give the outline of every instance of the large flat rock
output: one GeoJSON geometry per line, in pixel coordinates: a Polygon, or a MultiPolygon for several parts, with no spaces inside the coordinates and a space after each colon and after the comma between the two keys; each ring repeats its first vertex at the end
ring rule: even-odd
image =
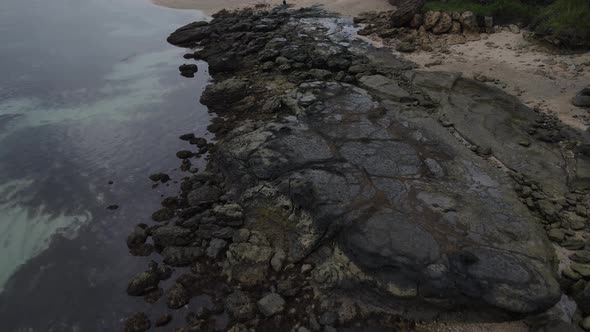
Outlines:
{"type": "Polygon", "coordinates": [[[323,245],[337,241],[333,256],[319,258],[314,278],[319,288],[366,290],[384,295],[387,302],[410,298],[419,303],[436,303],[442,301],[452,305],[483,305],[518,313],[531,313],[551,307],[560,298],[560,290],[554,274],[554,257],[543,231],[513,191],[507,175],[472,153],[435,120],[396,102],[378,102],[364,89],[341,83],[317,83],[300,85],[298,95],[314,96],[298,116],[291,116],[257,127],[242,128],[220,145],[218,163],[237,194],[274,188],[277,196],[311,215],[312,224],[302,228],[302,222],[293,217],[289,220],[297,230],[285,248],[289,258],[304,257],[323,245]]]}

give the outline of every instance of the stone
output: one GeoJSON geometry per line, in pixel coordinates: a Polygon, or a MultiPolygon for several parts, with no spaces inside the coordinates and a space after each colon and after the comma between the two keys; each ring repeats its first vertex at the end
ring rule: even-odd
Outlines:
{"type": "Polygon", "coordinates": [[[172,321],[173,317],[171,314],[165,314],[156,320],[154,325],[157,327],[160,327],[165,326],[172,321]]]}
{"type": "Polygon", "coordinates": [[[583,240],[579,239],[568,239],[568,240],[561,242],[560,245],[561,246],[567,249],[572,250],[576,250],[583,249],[585,245],[585,243],[583,240]]]}
{"type": "Polygon", "coordinates": [[[547,200],[540,200],[536,202],[536,203],[542,215],[548,218],[552,218],[556,216],[557,210],[555,206],[551,201],[547,200]]]}
{"type": "Polygon", "coordinates": [[[231,78],[224,81],[207,86],[201,97],[200,101],[205,105],[213,108],[237,102],[245,97],[248,92],[248,82],[243,80],[231,78]]]}
{"type": "Polygon", "coordinates": [[[165,293],[167,306],[171,309],[178,309],[188,304],[190,300],[190,296],[188,292],[185,287],[178,283],[176,283],[168,289],[165,293]]]}
{"type": "Polygon", "coordinates": [[[212,239],[207,249],[207,256],[213,258],[217,258],[223,249],[224,250],[227,246],[227,241],[220,239],[214,238],[216,239],[212,239]]]}
{"type": "Polygon", "coordinates": [[[173,210],[169,208],[163,208],[154,212],[151,216],[153,221],[160,222],[168,221],[174,217],[174,210],[173,210]]]}
{"type": "Polygon", "coordinates": [[[262,314],[266,317],[270,317],[284,311],[286,302],[278,293],[272,293],[260,299],[257,303],[258,308],[262,314]]]}
{"type": "Polygon", "coordinates": [[[132,278],[127,287],[127,294],[131,296],[142,296],[158,288],[158,285],[160,280],[157,273],[151,270],[149,270],[138,274],[132,278]]]}
{"type": "Polygon", "coordinates": [[[590,331],[590,316],[586,316],[580,323],[580,327],[581,327],[586,331],[590,331]]]}
{"type": "Polygon", "coordinates": [[[179,70],[182,76],[192,78],[197,71],[198,73],[198,66],[195,64],[184,64],[180,66],[179,65],[179,70]]]}
{"type": "Polygon", "coordinates": [[[255,314],[255,305],[251,301],[249,296],[245,292],[241,291],[235,291],[227,296],[225,300],[225,307],[231,317],[232,317],[238,321],[245,321],[251,319],[255,314]]]}
{"type": "Polygon", "coordinates": [[[146,225],[137,225],[136,227],[135,225],[133,232],[129,234],[126,241],[128,248],[132,249],[144,245],[148,237],[146,230],[146,225]]]}
{"type": "Polygon", "coordinates": [[[425,2],[425,0],[388,0],[396,9],[391,13],[390,20],[392,26],[396,27],[400,27],[408,25],[413,18],[415,14],[419,13],[421,9],[425,2]]]}
{"type": "Polygon", "coordinates": [[[207,22],[203,21],[198,22],[194,22],[178,29],[167,38],[167,41],[171,44],[178,46],[188,46],[193,45],[202,40],[206,38],[210,35],[212,31],[207,22]]]}
{"type": "Polygon", "coordinates": [[[580,107],[590,107],[590,88],[585,88],[578,92],[572,100],[572,104],[575,106],[580,107]]]}
{"type": "Polygon", "coordinates": [[[459,21],[461,22],[464,31],[476,32],[479,33],[479,25],[478,25],[476,16],[473,12],[469,11],[468,11],[461,13],[461,17],[459,21]]]}
{"type": "Polygon", "coordinates": [[[189,244],[193,240],[193,236],[192,231],[178,226],[167,225],[158,228],[152,231],[152,239],[155,245],[159,247],[180,246],[184,246],[189,244]]]}
{"type": "Polygon", "coordinates": [[[151,326],[150,320],[145,313],[141,312],[140,313],[136,313],[130,317],[125,321],[125,327],[124,332],[144,332],[148,330],[151,326]]]}
{"type": "Polygon", "coordinates": [[[177,158],[182,159],[187,159],[193,157],[193,152],[186,150],[181,150],[176,153],[177,158]]]}
{"type": "Polygon", "coordinates": [[[193,206],[197,206],[201,204],[210,204],[218,201],[222,194],[221,190],[216,186],[204,186],[190,192],[187,197],[189,205],[193,206]]]}
{"type": "Polygon", "coordinates": [[[570,279],[575,281],[581,279],[582,277],[580,274],[574,271],[569,267],[565,267],[563,271],[562,270],[562,275],[570,279]]]}
{"type": "Polygon", "coordinates": [[[423,16],[420,14],[415,14],[410,22],[410,27],[414,29],[418,29],[423,24],[424,20],[423,16]]]}
{"type": "Polygon", "coordinates": [[[511,32],[515,34],[519,34],[520,32],[520,28],[514,24],[510,24],[508,27],[511,32]]]}
{"type": "Polygon", "coordinates": [[[590,263],[590,251],[584,250],[580,250],[582,251],[577,251],[573,254],[570,257],[571,260],[575,262],[582,263],[590,263]]]}
{"type": "Polygon", "coordinates": [[[164,173],[156,173],[149,176],[149,179],[155,182],[159,182],[164,183],[168,182],[170,180],[170,176],[164,173]]]}
{"type": "Polygon", "coordinates": [[[552,229],[548,232],[547,236],[548,234],[549,239],[555,242],[560,242],[564,241],[565,238],[565,234],[563,230],[561,229],[552,229]]]}
{"type": "Polygon", "coordinates": [[[424,27],[425,29],[430,31],[431,30],[436,26],[439,21],[441,17],[441,12],[435,11],[430,11],[425,13],[424,18],[424,27]]]}
{"type": "Polygon", "coordinates": [[[456,21],[453,21],[452,24],[451,28],[449,32],[449,33],[454,34],[460,34],[462,32],[462,28],[460,23],[456,21]]]}
{"type": "Polygon", "coordinates": [[[441,14],[439,19],[438,21],[432,29],[433,34],[442,34],[447,32],[451,29],[453,25],[453,21],[451,17],[447,12],[441,14]]]}
{"type": "Polygon", "coordinates": [[[575,262],[570,265],[570,266],[572,270],[578,273],[583,277],[586,278],[590,277],[590,265],[586,264],[576,263],[575,262]]]}
{"type": "Polygon", "coordinates": [[[277,249],[270,262],[271,266],[275,272],[280,272],[282,269],[284,262],[286,258],[286,253],[281,249],[277,249]]]}
{"type": "Polygon", "coordinates": [[[161,254],[163,258],[163,262],[171,266],[178,267],[187,266],[196,260],[204,255],[204,250],[199,247],[177,247],[174,246],[170,247],[165,247],[161,254]]]}

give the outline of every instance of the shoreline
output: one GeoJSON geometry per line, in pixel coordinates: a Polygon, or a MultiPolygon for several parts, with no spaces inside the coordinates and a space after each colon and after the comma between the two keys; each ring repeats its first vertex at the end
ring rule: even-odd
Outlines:
{"type": "MultiPolygon", "coordinates": [[[[342,327],[373,326],[422,331],[451,330],[522,331],[537,320],[562,324],[570,329],[572,321],[560,323],[565,291],[580,292],[571,285],[582,279],[577,260],[567,256],[584,253],[584,240],[589,238],[587,217],[582,216],[590,201],[586,173],[590,164],[577,149],[586,139],[557,119],[526,107],[509,94],[464,75],[420,70],[388,49],[374,49],[349,35],[355,28],[317,8],[294,12],[278,7],[268,12],[245,10],[217,15],[213,21],[192,23],[174,32],[167,41],[178,46],[201,49],[187,53],[184,58],[207,61],[214,81],[200,99],[217,116],[208,128],[220,140],[213,145],[187,134],[180,137],[206,149],[178,151],[184,164],[208,151],[208,169],[184,178],[179,196],[166,198],[153,216],[155,224],[140,224],[127,240],[131,249],[141,249],[149,238],[164,261],[131,279],[127,293],[153,301],[163,300],[172,311],[188,305],[192,296],[209,295],[213,304],[188,315],[187,328],[211,329],[225,313],[231,331],[262,330],[335,330],[342,327]],[[173,276],[178,279],[167,289],[159,288],[159,282],[173,276]],[[553,247],[563,248],[559,271],[553,247]],[[170,267],[191,267],[181,275],[174,274],[170,267]],[[565,286],[559,272],[574,280],[565,286]]],[[[147,326],[152,318],[140,313],[127,320],[127,327],[147,326]]]]}
{"type": "MultiPolygon", "coordinates": [[[[344,15],[352,17],[362,12],[371,11],[383,11],[392,10],[394,7],[389,4],[386,0],[369,0],[361,2],[352,0],[288,0],[287,2],[291,8],[297,9],[317,5],[321,5],[323,9],[344,15]]],[[[278,0],[219,0],[221,1],[211,0],[202,1],[200,0],[151,0],[154,4],[170,8],[181,9],[194,9],[202,11],[207,14],[211,15],[223,9],[232,10],[254,6],[259,4],[264,5],[268,8],[278,5],[282,2],[278,0]]]]}

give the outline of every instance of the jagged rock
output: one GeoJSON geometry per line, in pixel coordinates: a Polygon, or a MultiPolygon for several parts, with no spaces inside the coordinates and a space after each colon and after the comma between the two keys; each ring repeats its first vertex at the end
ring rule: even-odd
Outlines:
{"type": "Polygon", "coordinates": [[[423,25],[424,21],[424,17],[420,14],[415,14],[412,19],[410,23],[410,27],[414,29],[418,29],[419,27],[423,25]]]}
{"type": "Polygon", "coordinates": [[[158,228],[152,231],[152,238],[155,245],[161,247],[179,246],[183,246],[187,245],[192,241],[193,237],[192,233],[190,230],[177,226],[170,225],[166,225],[158,228]]]}
{"type": "Polygon", "coordinates": [[[420,10],[424,4],[425,0],[389,0],[389,3],[396,7],[396,10],[392,14],[390,18],[392,26],[396,27],[400,27],[405,26],[413,19],[414,15],[420,12],[420,10]]]}
{"type": "Polygon", "coordinates": [[[433,34],[442,34],[448,32],[453,26],[453,21],[451,17],[448,13],[445,12],[440,15],[440,17],[437,22],[432,29],[433,34]]]}
{"type": "Polygon", "coordinates": [[[253,317],[255,313],[256,308],[254,304],[246,293],[241,291],[235,291],[227,296],[225,300],[225,307],[228,312],[232,317],[238,321],[245,321],[253,317]]]}
{"type": "Polygon", "coordinates": [[[426,13],[425,12],[424,21],[424,28],[427,30],[432,30],[438,23],[441,18],[442,14],[441,12],[435,11],[430,11],[426,13]]]}
{"type": "Polygon", "coordinates": [[[548,236],[550,240],[557,242],[562,242],[565,238],[565,234],[563,230],[559,229],[553,229],[548,232],[548,236]]]}
{"type": "Polygon", "coordinates": [[[125,322],[125,332],[144,332],[148,330],[151,326],[150,320],[145,313],[141,312],[142,313],[136,313],[129,318],[125,322]]]}
{"type": "Polygon", "coordinates": [[[231,276],[232,280],[233,278],[246,285],[254,285],[265,279],[268,272],[269,263],[272,256],[272,248],[267,246],[251,244],[252,243],[234,243],[230,245],[226,255],[228,264],[225,268],[225,273],[231,276]]]}
{"type": "Polygon", "coordinates": [[[184,64],[179,67],[179,70],[182,76],[192,78],[197,71],[198,73],[198,66],[195,64],[184,64]]]}
{"type": "Polygon", "coordinates": [[[133,232],[128,235],[126,243],[127,243],[128,248],[132,249],[144,245],[148,237],[148,235],[146,231],[147,225],[140,224],[140,225],[135,226],[133,232]]]}
{"type": "Polygon", "coordinates": [[[178,29],[168,37],[167,41],[171,44],[178,46],[190,46],[200,41],[205,38],[209,37],[212,31],[207,22],[202,21],[200,22],[194,22],[178,29]]]}
{"type": "Polygon", "coordinates": [[[479,33],[479,25],[478,25],[476,16],[473,12],[469,11],[466,11],[461,14],[460,22],[464,31],[479,33]]]}
{"type": "Polygon", "coordinates": [[[258,308],[263,315],[267,317],[273,316],[284,311],[286,302],[280,295],[275,293],[271,293],[263,298],[257,302],[258,308]]]}
{"type": "Polygon", "coordinates": [[[167,314],[162,316],[156,320],[154,325],[157,327],[161,327],[167,325],[172,319],[173,318],[171,314],[167,314]]]}
{"type": "Polygon", "coordinates": [[[279,272],[282,270],[283,264],[286,258],[286,253],[281,249],[277,249],[270,262],[270,263],[272,267],[275,272],[279,272]]]}
{"type": "Polygon", "coordinates": [[[127,294],[134,296],[142,296],[156,289],[157,289],[160,280],[158,276],[157,272],[150,270],[137,274],[129,283],[127,289],[127,294]]]}
{"type": "Polygon", "coordinates": [[[178,309],[184,306],[189,303],[190,299],[190,295],[183,285],[176,283],[168,289],[165,293],[167,306],[171,309],[178,309]]]}
{"type": "Polygon", "coordinates": [[[163,258],[164,263],[169,264],[167,265],[178,267],[183,266],[187,266],[193,262],[200,257],[204,256],[204,250],[199,247],[178,247],[172,246],[164,248],[161,254],[163,258]]]}
{"type": "Polygon", "coordinates": [[[212,239],[208,247],[206,252],[208,257],[215,258],[219,255],[222,250],[226,248],[227,244],[228,243],[224,240],[220,239],[212,239]]]}
{"type": "Polygon", "coordinates": [[[207,86],[201,97],[201,103],[207,106],[214,107],[219,107],[223,105],[230,104],[238,101],[246,96],[248,92],[248,82],[238,79],[231,78],[221,82],[207,86]]]}
{"type": "Polygon", "coordinates": [[[216,202],[221,197],[222,193],[218,186],[204,186],[190,192],[187,198],[190,206],[198,206],[201,204],[210,204],[216,202]]]}

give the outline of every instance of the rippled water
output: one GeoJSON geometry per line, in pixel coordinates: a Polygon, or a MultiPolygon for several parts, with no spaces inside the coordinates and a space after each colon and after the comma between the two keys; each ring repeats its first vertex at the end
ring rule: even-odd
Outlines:
{"type": "Polygon", "coordinates": [[[166,44],[165,39],[172,30],[188,22],[205,18],[200,12],[178,11],[157,7],[145,0],[1,0],[0,5],[0,247],[0,331],[115,331],[121,329],[120,320],[132,311],[149,309],[142,299],[127,298],[125,291],[128,276],[145,267],[149,258],[139,259],[126,254],[125,237],[135,224],[149,221],[150,214],[158,205],[160,196],[174,193],[170,187],[152,188],[147,176],[154,172],[165,171],[178,181],[183,175],[173,169],[181,164],[174,157],[176,150],[188,147],[176,137],[189,131],[203,135],[208,121],[206,109],[198,103],[198,95],[207,83],[206,64],[199,63],[200,71],[198,80],[179,77],[177,67],[184,62],[182,50],[166,44]],[[115,203],[121,207],[113,212],[105,208],[115,203]]]}

